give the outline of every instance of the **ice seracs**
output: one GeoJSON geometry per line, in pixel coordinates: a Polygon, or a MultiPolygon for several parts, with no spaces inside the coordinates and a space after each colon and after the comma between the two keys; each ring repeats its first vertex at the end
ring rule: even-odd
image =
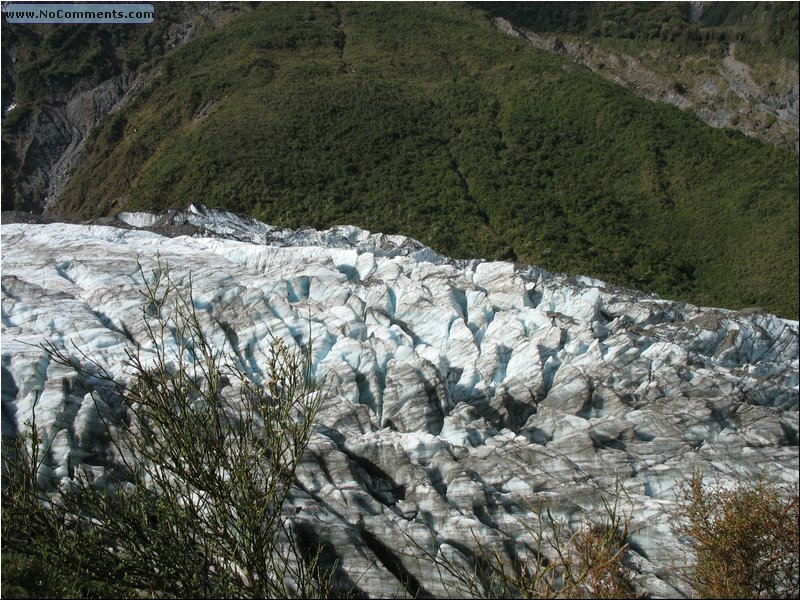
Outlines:
{"type": "Polygon", "coordinates": [[[124,213],[118,226],[7,224],[2,227],[2,397],[4,434],[12,434],[29,416],[37,390],[41,392],[36,416],[40,423],[60,424],[49,465],[58,476],[68,477],[68,465],[96,457],[103,436],[90,416],[89,385],[50,361],[37,345],[45,339],[68,348],[73,344],[117,370],[126,351],[145,338],[140,315],[141,264],[146,273],[161,260],[177,279],[192,277],[195,302],[212,341],[253,372],[266,362],[272,335],[292,345],[311,344],[316,375],[326,377],[327,398],[292,495],[298,530],[331,544],[342,566],[362,575],[355,587],[372,596],[396,595],[402,588],[389,562],[398,560],[425,593],[447,596],[451,591],[419,548],[457,554],[478,540],[525,544],[520,522],[535,523],[528,502],[542,496],[572,525],[602,509],[602,498],[620,481],[632,503],[632,551],[639,591],[662,597],[685,596],[689,590],[671,573],[671,566],[684,560],[681,543],[669,527],[676,483],[696,468],[731,483],[766,475],[788,482],[798,481],[798,323],[769,315],[690,306],[605,284],[589,277],[566,278],[509,263],[449,260],[413,240],[342,226],[326,231],[280,229],[221,211],[194,206],[162,215],[124,213]]]}

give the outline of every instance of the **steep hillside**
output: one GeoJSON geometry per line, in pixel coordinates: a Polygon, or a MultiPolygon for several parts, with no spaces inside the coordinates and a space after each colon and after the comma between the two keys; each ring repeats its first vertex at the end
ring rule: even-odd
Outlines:
{"type": "Polygon", "coordinates": [[[730,127],[785,148],[798,150],[798,111],[800,107],[800,86],[798,68],[798,4],[783,2],[672,2],[648,3],[588,2],[553,3],[549,2],[493,2],[476,4],[490,13],[499,30],[520,37],[542,49],[564,55],[648,99],[668,103],[693,112],[703,121],[715,127],[730,127]]]}
{"type": "Polygon", "coordinates": [[[149,26],[45,25],[12,25],[2,20],[2,99],[3,121],[2,144],[3,210],[24,210],[38,212],[60,195],[70,176],[86,159],[84,144],[89,133],[111,113],[120,109],[151,81],[158,59],[166,53],[206,31],[223,25],[230,17],[248,8],[237,3],[160,3],[157,20],[149,26]]]}
{"type": "Polygon", "coordinates": [[[126,106],[112,113],[86,142],[86,164],[73,175],[48,213],[76,218],[114,214],[120,210],[165,208],[198,201],[251,214],[276,225],[321,227],[349,223],[375,231],[410,234],[443,253],[458,257],[507,258],[541,265],[550,270],[585,274],[694,303],[738,308],[755,305],[794,319],[798,314],[798,157],[733,132],[711,129],[675,107],[653,104],[560,56],[554,56],[496,31],[483,11],[460,4],[265,4],[183,44],[152,64],[150,80],[126,106]]]}

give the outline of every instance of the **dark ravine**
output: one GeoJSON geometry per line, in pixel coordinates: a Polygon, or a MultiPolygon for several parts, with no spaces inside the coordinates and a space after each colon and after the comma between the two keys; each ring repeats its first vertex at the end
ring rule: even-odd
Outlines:
{"type": "Polygon", "coordinates": [[[148,78],[147,74],[126,73],[115,77],[63,101],[54,101],[43,108],[24,129],[24,134],[16,138],[15,157],[19,162],[21,174],[16,183],[20,198],[24,199],[24,204],[18,208],[40,213],[53,200],[59,196],[72,173],[83,164],[85,157],[84,144],[89,133],[110,114],[124,106],[141,88],[148,78]]]}
{"type": "MultiPolygon", "coordinates": [[[[34,105],[26,107],[27,112],[22,121],[3,133],[3,160],[13,164],[13,173],[4,167],[4,185],[12,185],[16,192],[15,203],[11,204],[12,194],[3,193],[3,211],[16,209],[40,214],[60,195],[70,178],[86,159],[85,145],[88,137],[102,123],[138,96],[159,73],[159,55],[153,61],[135,70],[120,67],[117,74],[93,86],[90,75],[54,83],[44,98],[34,105]]],[[[233,16],[248,8],[240,3],[229,3],[223,7],[204,2],[183,4],[162,34],[162,51],[168,53],[207,31],[223,25],[233,16]]],[[[16,39],[10,27],[4,23],[3,62],[3,122],[15,110],[22,110],[16,104],[16,81],[19,67],[16,39]]]]}

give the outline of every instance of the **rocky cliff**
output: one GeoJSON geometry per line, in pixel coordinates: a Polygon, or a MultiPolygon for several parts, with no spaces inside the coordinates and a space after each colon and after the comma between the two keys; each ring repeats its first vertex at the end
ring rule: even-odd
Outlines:
{"type": "Polygon", "coordinates": [[[21,135],[14,137],[13,153],[21,172],[15,183],[23,204],[14,208],[40,213],[50,201],[58,196],[74,170],[83,164],[85,157],[84,145],[87,137],[94,127],[132,98],[141,87],[141,82],[147,78],[146,74],[124,73],[98,85],[67,98],[54,99],[28,120],[21,135]]]}
{"type": "MultiPolygon", "coordinates": [[[[798,118],[800,103],[800,86],[797,60],[784,59],[770,65],[756,78],[751,66],[737,58],[736,43],[726,43],[723,59],[714,58],[708,53],[692,53],[656,44],[632,46],[628,49],[610,47],[591,37],[550,32],[538,32],[530,29],[517,27],[503,17],[495,17],[492,22],[498,30],[523,40],[543,50],[568,56],[572,60],[652,101],[667,103],[695,113],[702,121],[714,127],[735,129],[782,147],[798,150],[798,118]]],[[[702,11],[702,7],[694,7],[694,12],[702,11]]]]}
{"type": "MultiPolygon", "coordinates": [[[[99,71],[71,75],[58,72],[53,76],[42,72],[32,86],[46,90],[22,105],[18,104],[19,71],[42,58],[36,53],[43,53],[52,28],[21,25],[24,34],[4,23],[2,54],[3,92],[2,108],[4,123],[3,140],[4,186],[16,190],[16,195],[7,189],[3,196],[3,210],[15,209],[41,213],[50,202],[59,196],[70,177],[84,162],[86,157],[85,146],[87,139],[97,126],[136,97],[159,72],[158,58],[201,34],[224,24],[233,16],[248,8],[236,3],[221,6],[208,3],[185,3],[173,8],[169,18],[161,22],[153,34],[157,41],[150,41],[152,60],[133,68],[125,65],[125,46],[106,50],[106,57],[114,66],[103,72],[109,77],[97,79],[99,71]],[[6,126],[6,119],[14,121],[13,125],[6,126]]],[[[51,52],[63,54],[62,61],[67,64],[72,58],[66,43],[62,47],[50,48],[51,52]]]]}

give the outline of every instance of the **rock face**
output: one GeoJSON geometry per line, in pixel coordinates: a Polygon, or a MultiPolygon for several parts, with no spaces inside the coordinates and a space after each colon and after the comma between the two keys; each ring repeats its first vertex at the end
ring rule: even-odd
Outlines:
{"type": "MultiPolygon", "coordinates": [[[[86,157],[85,144],[91,132],[107,118],[127,104],[149,85],[161,72],[157,61],[136,71],[122,70],[116,75],[99,83],[92,83],[89,78],[79,78],[66,84],[66,89],[61,89],[64,81],[52,82],[53,89],[20,125],[16,126],[8,137],[8,156],[3,157],[17,164],[13,177],[17,198],[4,198],[3,209],[23,210],[40,214],[60,195],[73,173],[84,164],[86,157]]],[[[216,28],[238,13],[250,9],[231,3],[226,6],[194,5],[190,3],[175,9],[175,22],[164,31],[161,42],[166,52],[196,37],[204,30],[216,28]]],[[[16,108],[17,50],[13,35],[9,35],[11,41],[3,44],[3,117],[16,108]]],[[[114,61],[123,62],[116,55],[114,61]]]]}
{"type": "Polygon", "coordinates": [[[126,73],[107,80],[92,88],[76,94],[63,102],[56,101],[32,118],[22,134],[15,139],[14,153],[22,168],[23,173],[17,180],[19,197],[27,202],[20,207],[38,213],[60,194],[72,174],[85,160],[85,142],[92,129],[108,115],[122,106],[142,87],[142,81],[147,77],[126,73]]]}
{"type": "Polygon", "coordinates": [[[681,597],[690,594],[672,568],[685,562],[683,541],[670,531],[677,483],[697,468],[729,485],[765,474],[785,482],[798,481],[798,323],[770,315],[691,306],[608,285],[588,277],[562,278],[533,267],[517,268],[514,264],[448,260],[412,240],[342,226],[324,232],[279,230],[244,217],[194,207],[164,216],[126,214],[119,226],[8,223],[2,227],[2,427],[10,435],[30,416],[36,389],[41,391],[37,412],[39,423],[61,424],[48,463],[57,477],[67,477],[69,466],[90,458],[101,438],[87,416],[91,402],[87,387],[35,346],[45,339],[69,349],[74,344],[114,367],[135,343],[142,343],[139,261],[146,271],[161,257],[177,279],[192,274],[195,301],[211,339],[252,370],[266,361],[271,334],[292,345],[312,343],[316,376],[326,378],[326,399],[291,496],[299,535],[330,550],[328,557],[351,577],[351,591],[371,596],[459,596],[456,581],[432,567],[430,555],[468,556],[477,541],[511,552],[524,551],[538,520],[531,507],[541,498],[571,527],[599,516],[617,481],[623,486],[631,523],[630,552],[638,591],[657,597],[681,597]],[[195,236],[166,237],[141,226],[165,232],[176,226],[195,236]]]}
{"type": "MultiPolygon", "coordinates": [[[[690,110],[711,127],[736,129],[778,146],[798,150],[798,129],[800,109],[800,79],[797,61],[786,60],[771,66],[768,77],[762,76],[763,81],[756,81],[749,66],[736,57],[736,43],[728,44],[723,59],[717,60],[698,55],[682,55],[666,48],[643,48],[638,56],[607,49],[589,37],[566,39],[554,33],[536,32],[516,27],[506,19],[498,17],[491,20],[498,30],[549,52],[567,55],[572,60],[652,101],[672,104],[684,110],[690,110]]],[[[692,14],[699,15],[702,11],[702,3],[693,3],[692,14]]]]}

